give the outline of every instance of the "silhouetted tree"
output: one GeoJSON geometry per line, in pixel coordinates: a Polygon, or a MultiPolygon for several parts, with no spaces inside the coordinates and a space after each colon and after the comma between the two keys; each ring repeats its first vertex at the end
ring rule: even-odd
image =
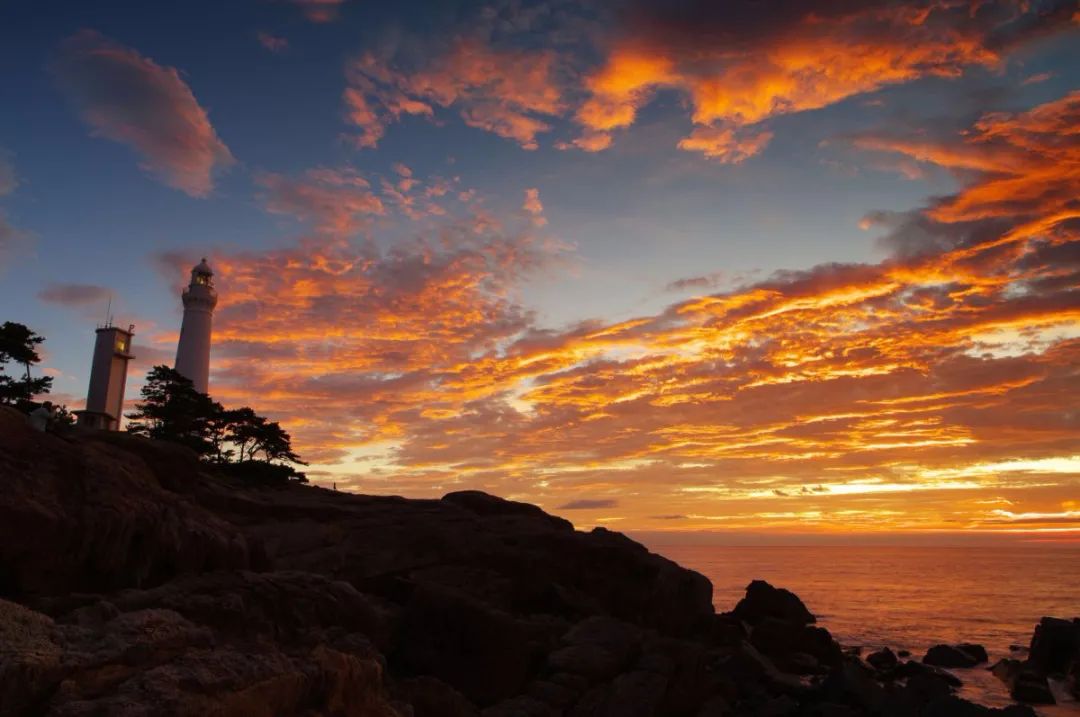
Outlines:
{"type": "Polygon", "coordinates": [[[24,376],[20,379],[0,373],[0,403],[28,408],[34,395],[48,393],[51,389],[52,377],[31,378],[31,366],[40,362],[41,358],[37,352],[37,347],[44,342],[44,338],[23,324],[12,322],[6,322],[0,326],[0,371],[11,361],[22,366],[24,376]]]}
{"type": "Polygon", "coordinates": [[[231,473],[247,477],[254,477],[271,482],[283,478],[306,482],[306,476],[287,464],[306,465],[292,449],[290,435],[277,423],[257,414],[249,406],[225,412],[227,424],[226,440],[239,449],[237,469],[231,473]],[[255,461],[260,453],[263,460],[255,461]]]}
{"type": "Polygon", "coordinates": [[[267,421],[264,417],[257,415],[254,410],[248,407],[227,411],[228,420],[225,438],[239,449],[238,462],[254,459],[254,453],[257,447],[261,432],[267,421]]]}
{"type": "Polygon", "coordinates": [[[220,453],[220,443],[215,444],[215,437],[219,427],[216,422],[224,411],[221,405],[215,402],[207,395],[197,391],[191,381],[173,369],[163,365],[152,367],[141,391],[142,402],[136,404],[136,410],[128,415],[127,430],[132,433],[156,439],[169,441],[188,446],[201,456],[214,456],[220,453]]]}
{"type": "Polygon", "coordinates": [[[278,422],[265,421],[258,431],[253,452],[261,452],[266,462],[275,462],[306,465],[292,449],[291,442],[291,436],[282,428],[278,422]]]}
{"type": "Polygon", "coordinates": [[[190,380],[168,366],[155,366],[151,370],[141,391],[142,401],[136,404],[136,411],[128,415],[127,431],[147,437],[179,443],[194,449],[202,458],[236,469],[228,469],[228,474],[264,482],[291,480],[306,481],[306,477],[287,464],[306,465],[292,449],[290,436],[279,424],[259,415],[249,407],[227,410],[208,396],[197,391],[190,380]]]}

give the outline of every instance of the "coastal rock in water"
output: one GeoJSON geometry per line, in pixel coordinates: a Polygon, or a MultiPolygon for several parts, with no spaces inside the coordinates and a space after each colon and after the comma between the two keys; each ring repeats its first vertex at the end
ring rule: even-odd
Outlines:
{"type": "Polygon", "coordinates": [[[1080,700],[1080,617],[1072,620],[1049,617],[1043,617],[1035,629],[1026,660],[1006,659],[998,661],[991,669],[993,674],[1007,684],[1014,699],[1037,704],[1055,704],[1055,698],[1048,680],[1051,676],[1064,681],[1064,689],[1080,700]]]}
{"type": "Polygon", "coordinates": [[[994,676],[1011,688],[1023,668],[1023,663],[1019,660],[1007,658],[1003,658],[988,668],[994,676]]]}
{"type": "Polygon", "coordinates": [[[970,668],[987,659],[986,652],[981,646],[969,644],[968,648],[977,648],[978,652],[966,649],[962,645],[954,646],[939,644],[930,648],[922,660],[923,664],[951,668],[970,668]]]}
{"type": "Polygon", "coordinates": [[[796,595],[788,590],[774,587],[764,580],[753,580],[746,589],[746,593],[733,610],[734,616],[752,625],[756,624],[767,618],[771,618],[795,624],[805,625],[816,622],[815,618],[796,595]]]}
{"type": "Polygon", "coordinates": [[[1055,704],[1055,698],[1050,688],[1046,675],[1025,665],[1021,670],[1013,682],[1010,693],[1013,698],[1022,702],[1037,704],[1055,704]]]}
{"type": "Polygon", "coordinates": [[[898,663],[898,657],[890,648],[886,647],[870,654],[866,658],[866,662],[879,671],[888,671],[894,669],[898,663]]]}
{"type": "Polygon", "coordinates": [[[989,656],[986,650],[982,645],[971,643],[959,643],[956,647],[974,658],[977,663],[981,663],[988,662],[989,656]]]}
{"type": "Polygon", "coordinates": [[[960,679],[948,671],[935,666],[911,660],[907,660],[899,664],[895,669],[896,676],[903,678],[908,678],[918,675],[931,675],[944,681],[953,687],[959,687],[963,684],[960,679]]]}
{"type": "Polygon", "coordinates": [[[1032,667],[1045,674],[1066,674],[1071,666],[1080,661],[1080,618],[1069,620],[1044,616],[1036,627],[1030,644],[1028,660],[1032,667]]]}

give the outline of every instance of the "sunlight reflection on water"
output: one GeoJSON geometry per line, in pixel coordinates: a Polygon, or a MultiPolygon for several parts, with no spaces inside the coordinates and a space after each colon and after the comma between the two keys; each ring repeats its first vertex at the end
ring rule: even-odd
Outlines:
{"type": "MultiPolygon", "coordinates": [[[[1080,617],[1080,548],[1069,546],[1037,547],[908,547],[874,546],[729,547],[682,545],[653,546],[653,550],[708,577],[714,585],[714,603],[718,611],[732,610],[751,580],[759,578],[797,593],[819,620],[843,645],[875,649],[881,646],[909,650],[916,659],[936,643],[973,642],[983,644],[990,654],[990,663],[1010,655],[1010,645],[1028,646],[1034,626],[1042,616],[1080,617]]],[[[955,671],[965,682],[963,697],[997,707],[1011,702],[1003,685],[982,667],[955,671]]],[[[1080,714],[1080,705],[1076,703],[1039,710],[1049,716],[1080,714]]]]}

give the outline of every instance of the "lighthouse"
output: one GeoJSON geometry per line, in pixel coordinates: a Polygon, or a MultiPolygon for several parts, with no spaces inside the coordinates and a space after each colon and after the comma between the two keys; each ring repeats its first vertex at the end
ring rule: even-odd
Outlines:
{"type": "Polygon", "coordinates": [[[184,310],[180,336],[177,349],[175,368],[180,374],[190,379],[199,392],[208,393],[208,384],[213,312],[217,302],[217,295],[213,285],[213,272],[204,257],[201,262],[192,269],[190,283],[182,294],[184,310]]]}
{"type": "Polygon", "coordinates": [[[126,379],[129,361],[135,357],[131,353],[134,324],[125,329],[113,325],[108,319],[105,324],[97,328],[86,406],[84,410],[75,411],[79,425],[104,430],[118,430],[123,409],[126,379]]]}

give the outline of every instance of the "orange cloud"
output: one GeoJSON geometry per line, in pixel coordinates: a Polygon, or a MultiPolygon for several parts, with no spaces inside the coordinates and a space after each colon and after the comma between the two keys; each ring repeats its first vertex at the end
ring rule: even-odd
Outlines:
{"type": "Polygon", "coordinates": [[[498,50],[478,41],[459,40],[427,66],[409,73],[396,70],[370,53],[355,59],[346,68],[350,85],[345,94],[350,122],[362,129],[357,144],[363,147],[374,147],[388,125],[405,114],[433,116],[433,106],[457,108],[466,124],[514,140],[527,149],[537,148],[536,136],[550,129],[550,125],[539,117],[558,115],[564,108],[563,93],[554,80],[555,53],[548,51],[498,50]]]}
{"type": "Polygon", "coordinates": [[[828,264],[677,302],[662,312],[615,323],[588,321],[565,329],[544,329],[514,294],[518,283],[551,265],[553,247],[524,228],[509,232],[491,217],[449,218],[424,241],[382,252],[323,237],[291,249],[219,257],[221,297],[214,383],[228,404],[258,396],[260,407],[285,421],[320,471],[343,486],[426,495],[468,485],[555,507],[578,501],[580,521],[620,520],[620,526],[669,530],[753,527],[777,530],[1043,530],[1068,524],[1080,474],[1080,451],[1074,407],[1080,400],[1080,238],[1077,219],[1076,94],[1022,113],[989,114],[950,139],[860,137],[860,145],[958,170],[963,189],[909,214],[882,217],[893,256],[879,264],[828,264]]]}
{"type": "Polygon", "coordinates": [[[916,7],[879,2],[826,4],[816,3],[770,7],[734,3],[685,6],[640,4],[627,26],[614,40],[603,65],[585,79],[589,95],[574,116],[589,138],[630,126],[658,89],[672,89],[687,96],[695,129],[678,147],[734,164],[759,151],[771,135],[757,125],[776,116],[822,108],[853,96],[929,76],[952,77],[970,66],[994,67],[1002,61],[1002,51],[1032,33],[1032,25],[1045,28],[1069,23],[1062,13],[1036,13],[1017,3],[987,3],[973,11],[965,3],[926,3],[916,7]]]}
{"type": "Polygon", "coordinates": [[[512,140],[532,150],[560,118],[573,119],[578,136],[554,142],[555,148],[597,152],[609,148],[616,133],[634,124],[640,111],[662,90],[680,94],[695,127],[677,146],[726,163],[738,163],[763,150],[773,132],[762,124],[783,115],[816,110],[891,86],[930,77],[955,78],[971,68],[1000,69],[1010,53],[1023,44],[1076,23],[1068,0],[1055,0],[1039,6],[1007,0],[990,0],[976,4],[933,0],[900,4],[886,0],[765,4],[743,0],[719,3],[661,3],[632,1],[601,10],[603,32],[583,30],[591,25],[568,9],[547,19],[547,49],[533,49],[539,30],[530,22],[501,23],[493,10],[453,35],[454,40],[427,38],[425,56],[435,58],[418,66],[397,55],[364,54],[347,63],[345,100],[348,121],[359,128],[356,145],[374,148],[389,126],[407,115],[434,117],[436,108],[454,108],[465,123],[512,140]],[[514,43],[516,33],[530,33],[528,43],[514,43]]]}
{"type": "Polygon", "coordinates": [[[196,197],[206,197],[213,188],[213,173],[236,162],[229,150],[217,135],[207,115],[175,68],[161,66],[132,49],[118,44],[91,30],[82,30],[64,42],[52,69],[60,86],[95,134],[129,146],[141,155],[144,168],[159,176],[166,184],[196,197]]]}
{"type": "Polygon", "coordinates": [[[729,127],[711,127],[704,126],[695,128],[689,136],[679,141],[678,146],[681,149],[700,152],[707,157],[716,159],[726,164],[738,164],[762,151],[772,138],[773,132],[763,130],[756,133],[741,133],[729,127]]]}
{"type": "Polygon", "coordinates": [[[352,171],[321,168],[308,171],[300,180],[273,173],[258,173],[254,179],[263,190],[261,198],[267,210],[273,213],[293,216],[302,221],[309,222],[319,231],[336,236],[348,236],[358,231],[371,216],[385,213],[383,202],[370,189],[369,182],[352,171]]]}

